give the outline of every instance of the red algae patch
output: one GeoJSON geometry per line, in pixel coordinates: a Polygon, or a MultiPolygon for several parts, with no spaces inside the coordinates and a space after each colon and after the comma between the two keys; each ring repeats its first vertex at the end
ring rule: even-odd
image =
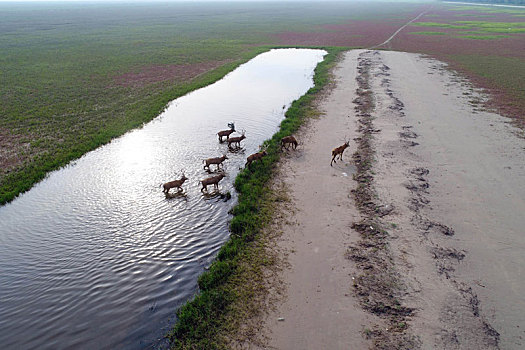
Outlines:
{"type": "Polygon", "coordinates": [[[228,62],[227,60],[225,61],[212,61],[199,63],[185,64],[157,65],[144,66],[135,71],[126,73],[115,77],[113,80],[115,86],[128,87],[133,87],[135,88],[145,86],[154,83],[166,81],[181,81],[194,78],[199,75],[216,68],[228,62]]]}

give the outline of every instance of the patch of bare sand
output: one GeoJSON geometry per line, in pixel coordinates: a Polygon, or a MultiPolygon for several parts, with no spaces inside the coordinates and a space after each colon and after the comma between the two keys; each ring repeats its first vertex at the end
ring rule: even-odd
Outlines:
{"type": "Polygon", "coordinates": [[[377,57],[376,67],[385,67],[377,70],[373,89],[376,96],[375,127],[381,129],[375,141],[376,150],[375,181],[379,198],[396,209],[382,220],[393,225],[391,244],[397,268],[405,278],[408,305],[418,310],[410,325],[424,348],[463,349],[522,349],[525,324],[525,277],[524,273],[525,259],[525,142],[516,135],[517,130],[505,123],[505,119],[495,114],[478,111],[471,101],[484,98],[462,81],[447,71],[442,63],[413,54],[397,52],[382,52],[377,57]]]}

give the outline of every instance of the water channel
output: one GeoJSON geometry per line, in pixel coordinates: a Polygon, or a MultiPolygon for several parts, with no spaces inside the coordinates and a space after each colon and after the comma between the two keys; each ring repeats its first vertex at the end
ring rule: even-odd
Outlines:
{"type": "Polygon", "coordinates": [[[280,49],[261,54],[214,84],[173,101],[161,115],[141,129],[130,132],[56,172],[11,203],[0,208],[0,343],[4,349],[54,349],[77,348],[93,349],[118,348],[135,349],[156,346],[173,323],[176,309],[197,292],[197,277],[213,260],[218,250],[228,237],[228,212],[236,201],[233,180],[249,154],[257,151],[260,144],[276,132],[288,106],[313,86],[313,70],[326,52],[320,50],[280,49]],[[219,156],[225,153],[230,157],[224,164],[227,176],[220,184],[220,193],[232,192],[233,200],[225,202],[218,196],[202,195],[198,180],[210,176],[203,168],[202,159],[219,156]],[[246,140],[242,141],[243,151],[235,153],[229,152],[227,146],[218,142],[216,133],[227,128],[227,122],[235,121],[236,130],[246,129],[246,140]],[[180,177],[181,168],[189,179],[184,185],[185,195],[166,198],[159,185],[180,177]]]}

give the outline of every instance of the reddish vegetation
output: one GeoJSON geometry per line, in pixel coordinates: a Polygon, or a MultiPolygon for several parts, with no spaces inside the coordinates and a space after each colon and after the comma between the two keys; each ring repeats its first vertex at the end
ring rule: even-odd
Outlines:
{"type": "MultiPolygon", "coordinates": [[[[443,36],[423,35],[419,35],[409,34],[412,32],[418,32],[427,30],[443,32],[449,34],[455,33],[455,29],[416,27],[410,27],[397,35],[392,41],[391,45],[393,49],[401,51],[426,53],[443,57],[443,55],[490,55],[495,54],[506,57],[518,57],[525,58],[524,34],[513,34],[509,37],[505,37],[495,40],[477,40],[462,38],[457,38],[450,35],[443,36]]],[[[496,35],[498,34],[487,33],[491,35],[496,35]]]]}
{"type": "Polygon", "coordinates": [[[322,31],[314,32],[286,32],[274,35],[279,39],[279,44],[286,45],[323,46],[369,47],[380,43],[387,39],[392,33],[399,28],[399,23],[391,23],[368,21],[355,21],[350,23],[341,25],[326,25],[321,27],[322,31]]]}
{"type": "Polygon", "coordinates": [[[4,175],[22,163],[20,155],[23,151],[27,151],[31,146],[27,143],[23,143],[20,135],[13,134],[12,131],[8,131],[4,129],[0,128],[0,175],[4,175]]]}
{"type": "Polygon", "coordinates": [[[116,86],[131,87],[135,88],[158,82],[178,80],[176,81],[183,81],[194,78],[199,75],[225,64],[228,61],[212,61],[208,62],[189,64],[159,65],[155,65],[143,67],[138,71],[126,73],[118,76],[113,79],[116,86]]]}
{"type": "Polygon", "coordinates": [[[422,12],[428,5],[417,6],[414,10],[400,18],[399,17],[390,19],[386,18],[381,19],[363,20],[354,20],[344,24],[321,25],[317,31],[307,32],[283,32],[275,35],[279,44],[286,45],[325,46],[370,47],[381,43],[389,37],[402,25],[422,12]]]}

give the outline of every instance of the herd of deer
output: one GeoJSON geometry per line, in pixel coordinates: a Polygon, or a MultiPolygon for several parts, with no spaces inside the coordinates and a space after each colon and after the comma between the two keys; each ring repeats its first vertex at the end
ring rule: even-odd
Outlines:
{"type": "MultiPolygon", "coordinates": [[[[220,143],[224,142],[223,138],[225,137],[229,149],[233,151],[232,145],[236,146],[237,149],[240,148],[240,142],[246,138],[244,129],[240,135],[242,136],[230,137],[231,134],[236,131],[235,128],[234,123],[228,123],[230,129],[217,132],[220,143]]],[[[212,185],[218,190],[218,184],[226,175],[222,172],[217,175],[198,181],[202,185],[201,192],[207,191],[207,186],[212,185]]],[[[182,169],[182,175],[180,179],[163,184],[163,191],[167,196],[171,188],[176,188],[178,192],[183,192],[182,186],[187,179],[182,169]]],[[[214,164],[217,166],[216,170],[220,172],[222,164],[228,158],[225,153],[223,156],[203,160],[204,166],[204,170],[210,171],[210,165],[214,164]]],[[[281,150],[285,147],[287,151],[291,147],[296,150],[298,143],[294,136],[286,136],[281,139],[281,150]]],[[[249,167],[254,161],[261,160],[268,154],[265,148],[264,150],[247,156],[247,161],[244,167],[249,167]]],[[[343,145],[333,149],[332,156],[331,167],[337,156],[338,156],[341,161],[344,150],[349,146],[349,141],[345,141],[343,145]]]]}

